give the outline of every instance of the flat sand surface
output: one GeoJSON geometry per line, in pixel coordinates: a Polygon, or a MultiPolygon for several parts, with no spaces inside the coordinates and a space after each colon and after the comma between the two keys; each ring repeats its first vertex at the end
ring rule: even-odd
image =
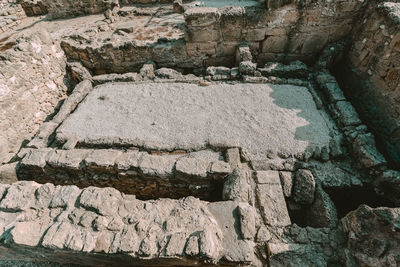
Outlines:
{"type": "Polygon", "coordinates": [[[206,148],[211,144],[226,144],[230,146],[238,145],[247,149],[254,159],[263,159],[270,149],[275,152],[284,151],[294,155],[305,151],[308,146],[321,147],[329,145],[332,122],[317,108],[307,88],[289,85],[255,84],[221,84],[202,87],[194,84],[174,83],[151,83],[143,84],[121,83],[110,83],[95,87],[78,107],[62,124],[57,132],[57,138],[61,140],[66,136],[76,136],[81,144],[91,145],[96,144],[129,144],[151,149],[172,151],[178,149],[182,149],[194,151],[206,148]]]}

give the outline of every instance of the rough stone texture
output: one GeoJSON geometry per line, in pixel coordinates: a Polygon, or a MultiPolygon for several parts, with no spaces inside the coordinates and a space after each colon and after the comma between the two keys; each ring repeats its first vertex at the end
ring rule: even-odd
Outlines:
{"type": "MultiPolygon", "coordinates": [[[[191,195],[206,199],[221,200],[222,193],[218,186],[232,171],[228,163],[219,160],[218,154],[207,150],[178,155],[152,155],[145,152],[133,151],[124,151],[109,149],[86,149],[56,150],[42,149],[31,150],[22,160],[17,172],[19,179],[38,181],[44,183],[49,182],[57,184],[73,184],[83,188],[90,185],[101,186],[112,186],[125,193],[133,194],[145,199],[163,197],[178,198],[191,195]]],[[[242,187],[240,185],[237,190],[241,194],[242,187]]]]}
{"type": "Polygon", "coordinates": [[[291,154],[302,154],[309,147],[320,147],[329,146],[331,126],[316,108],[311,95],[304,87],[289,86],[240,84],[235,85],[223,84],[204,87],[188,84],[120,84],[107,84],[96,87],[69,118],[57,129],[57,138],[61,143],[65,142],[65,136],[76,136],[81,144],[92,145],[111,145],[118,144],[139,146],[147,149],[171,151],[181,149],[190,151],[204,149],[215,144],[226,146],[239,146],[247,149],[252,160],[265,158],[269,151],[279,151],[284,150],[291,154]],[[131,99],[137,99],[133,106],[131,99]]]}
{"type": "Polygon", "coordinates": [[[287,65],[286,65],[279,63],[270,62],[265,65],[264,68],[260,69],[261,73],[266,76],[274,76],[286,78],[305,78],[307,77],[309,73],[308,69],[306,65],[300,61],[295,61],[291,63],[287,65]]]}
{"type": "Polygon", "coordinates": [[[83,190],[73,187],[55,187],[50,184],[41,185],[33,182],[20,182],[9,185],[0,205],[2,214],[0,221],[2,236],[1,242],[8,245],[1,247],[1,257],[13,255],[14,259],[24,258],[39,259],[45,255],[46,259],[61,263],[87,264],[92,266],[107,265],[116,266],[116,261],[123,266],[130,264],[151,265],[161,260],[171,265],[197,266],[209,263],[216,263],[223,259],[226,263],[247,264],[251,261],[253,252],[252,243],[243,240],[234,230],[239,219],[234,211],[239,206],[233,202],[217,203],[206,203],[192,197],[176,200],[163,199],[146,202],[138,200],[133,196],[121,194],[115,189],[90,187],[83,190]],[[61,255],[54,251],[62,251],[61,255]],[[193,243],[194,238],[199,243],[193,243]],[[190,255],[191,259],[184,256],[190,255]]]}
{"type": "Polygon", "coordinates": [[[347,248],[346,266],[395,266],[399,264],[400,245],[398,230],[400,208],[371,208],[365,205],[361,205],[358,209],[349,213],[342,221],[343,227],[346,237],[348,249],[347,248]]]}
{"type": "Polygon", "coordinates": [[[275,171],[256,171],[257,187],[256,191],[258,202],[261,208],[261,213],[264,220],[266,224],[273,226],[286,226],[291,224],[290,219],[286,205],[279,176],[279,172],[275,171]]]}
{"type": "Polygon", "coordinates": [[[296,172],[296,173],[294,181],[293,190],[293,199],[294,201],[299,203],[300,204],[310,204],[313,202],[314,198],[315,189],[316,185],[315,180],[313,175],[309,170],[301,169],[296,172]]]}
{"type": "Polygon", "coordinates": [[[0,103],[2,112],[0,114],[0,141],[3,137],[7,144],[7,154],[0,156],[4,161],[8,161],[11,157],[17,153],[23,141],[31,139],[38,129],[40,125],[54,110],[59,101],[63,99],[66,95],[67,88],[64,83],[65,69],[65,60],[64,55],[57,43],[53,43],[53,41],[46,30],[42,29],[29,35],[13,37],[19,41],[15,49],[10,49],[1,53],[0,68],[0,103]]]}
{"type": "Polygon", "coordinates": [[[64,38],[62,45],[70,59],[81,61],[84,66],[97,73],[111,72],[120,73],[138,71],[145,62],[151,60],[161,67],[169,67],[188,70],[203,70],[210,66],[226,66],[231,67],[236,64],[236,57],[237,47],[245,41],[248,45],[259,66],[263,66],[267,62],[281,61],[290,62],[294,60],[313,61],[328,42],[334,42],[347,35],[351,30],[352,23],[361,10],[362,2],[354,1],[329,1],[305,2],[302,6],[293,4],[276,9],[268,9],[264,6],[254,5],[255,1],[238,1],[225,3],[224,1],[203,1],[204,6],[185,9],[184,16],[173,13],[172,4],[159,10],[142,14],[133,18],[135,29],[132,34],[127,35],[114,30],[121,23],[126,23],[127,17],[106,26],[100,34],[96,31],[100,25],[92,25],[93,31],[86,32],[82,29],[77,31],[75,36],[64,38]],[[145,24],[149,19],[153,22],[151,26],[145,24]],[[182,31],[181,25],[185,25],[188,30],[182,31]],[[80,41],[92,39],[96,35],[96,41],[80,41]],[[250,6],[246,6],[246,2],[250,2],[250,6]],[[136,42],[132,43],[132,35],[136,42]]]}
{"type": "Polygon", "coordinates": [[[384,152],[396,166],[400,166],[400,142],[399,119],[400,59],[400,35],[399,31],[400,3],[396,1],[373,1],[368,3],[367,7],[353,29],[351,49],[343,64],[339,64],[335,71],[335,75],[339,80],[341,86],[355,106],[360,115],[371,130],[376,136],[384,152]]]}
{"type": "Polygon", "coordinates": [[[0,2],[0,34],[7,31],[10,31],[20,24],[22,18],[23,19],[26,15],[19,2],[15,0],[3,0],[1,1],[0,2]]]}
{"type": "Polygon", "coordinates": [[[307,225],[318,228],[327,227],[335,228],[338,222],[338,218],[335,205],[334,204],[327,193],[323,190],[321,186],[317,186],[315,193],[315,197],[313,202],[309,208],[308,208],[306,216],[307,216],[307,225]]]}

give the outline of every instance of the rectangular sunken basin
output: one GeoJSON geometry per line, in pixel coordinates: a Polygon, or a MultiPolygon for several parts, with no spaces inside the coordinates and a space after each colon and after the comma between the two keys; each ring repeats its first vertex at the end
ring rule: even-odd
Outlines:
{"type": "Polygon", "coordinates": [[[319,148],[328,147],[333,124],[323,112],[317,109],[311,94],[306,87],[287,85],[259,84],[218,84],[207,86],[179,83],[148,83],[144,84],[122,83],[110,83],[95,87],[73,113],[61,124],[56,133],[57,140],[62,143],[71,138],[77,138],[79,147],[101,147],[136,146],[146,150],[173,151],[177,150],[196,151],[213,147],[240,147],[247,150],[250,160],[263,160],[272,152],[276,153],[283,152],[290,155],[301,155],[309,148],[319,148]]]}

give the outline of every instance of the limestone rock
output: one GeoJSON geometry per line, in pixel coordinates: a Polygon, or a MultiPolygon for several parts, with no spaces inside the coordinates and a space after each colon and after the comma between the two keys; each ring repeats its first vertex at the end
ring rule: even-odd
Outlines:
{"type": "Polygon", "coordinates": [[[256,174],[257,184],[258,182],[256,192],[258,201],[264,221],[268,224],[272,226],[286,226],[291,224],[290,218],[288,212],[280,180],[278,171],[257,171],[256,174]]]}
{"type": "Polygon", "coordinates": [[[296,172],[293,188],[293,193],[292,193],[294,201],[300,204],[310,204],[313,202],[314,198],[315,189],[316,185],[315,180],[312,173],[308,170],[305,169],[301,169],[296,172]]]}
{"type": "Polygon", "coordinates": [[[390,199],[394,204],[395,202],[398,206],[400,203],[400,172],[398,171],[392,170],[388,170],[384,172],[374,181],[374,182],[378,190],[382,193],[385,198],[390,199]]]}
{"type": "Polygon", "coordinates": [[[398,264],[398,257],[400,249],[400,239],[397,232],[399,228],[400,208],[387,208],[383,207],[374,209],[362,204],[358,209],[349,213],[342,219],[343,229],[346,237],[348,248],[348,253],[347,264],[351,264],[352,261],[361,266],[389,266],[398,264]]]}
{"type": "Polygon", "coordinates": [[[256,213],[253,207],[247,204],[243,203],[240,203],[238,207],[239,216],[240,220],[240,227],[242,238],[245,239],[253,240],[255,236],[256,232],[256,213]]]}
{"type": "Polygon", "coordinates": [[[112,215],[116,213],[115,207],[119,204],[122,198],[120,192],[113,188],[106,188],[86,187],[82,192],[80,199],[80,205],[85,208],[89,210],[94,210],[102,215],[112,215]]]}
{"type": "Polygon", "coordinates": [[[247,202],[251,199],[250,194],[251,190],[250,183],[250,176],[251,174],[249,170],[245,169],[235,169],[233,173],[228,176],[224,184],[223,191],[223,200],[235,200],[240,201],[247,202]]]}
{"type": "Polygon", "coordinates": [[[306,65],[300,61],[295,61],[287,65],[281,63],[275,62],[270,62],[265,65],[264,68],[260,69],[261,73],[265,76],[273,76],[287,78],[305,78],[307,77],[309,72],[307,66],[308,65],[306,65]]]}
{"type": "Polygon", "coordinates": [[[282,172],[279,172],[280,179],[283,190],[284,196],[288,198],[291,196],[292,193],[293,181],[292,175],[293,176],[292,172],[280,171],[282,172]]]}

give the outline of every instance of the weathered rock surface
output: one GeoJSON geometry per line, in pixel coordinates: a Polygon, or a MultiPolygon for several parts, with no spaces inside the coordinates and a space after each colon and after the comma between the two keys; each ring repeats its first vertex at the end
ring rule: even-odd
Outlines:
{"type": "Polygon", "coordinates": [[[236,211],[238,204],[230,201],[222,203],[206,203],[192,197],[179,200],[157,200],[145,202],[138,200],[133,196],[121,194],[115,189],[90,187],[83,190],[69,186],[54,186],[50,184],[41,185],[34,182],[19,182],[2,187],[1,213],[0,222],[2,233],[1,243],[8,245],[1,247],[3,257],[7,255],[15,255],[15,259],[27,257],[37,258],[45,254],[47,259],[61,263],[75,263],[91,265],[108,264],[113,266],[130,264],[151,265],[162,259],[170,265],[196,266],[209,263],[216,263],[223,259],[226,262],[246,264],[251,263],[253,252],[253,243],[242,239],[235,229],[240,226],[247,239],[254,235],[254,213],[245,211],[247,207],[242,206],[240,215],[244,224],[242,228],[236,211]],[[62,254],[52,254],[55,250],[62,251],[62,254]]]}
{"type": "Polygon", "coordinates": [[[346,266],[397,266],[400,262],[399,256],[400,254],[400,237],[398,233],[399,225],[400,212],[399,208],[385,208],[383,207],[374,209],[362,204],[358,209],[345,216],[342,221],[343,229],[346,234],[347,244],[348,248],[346,252],[346,266]]]}

